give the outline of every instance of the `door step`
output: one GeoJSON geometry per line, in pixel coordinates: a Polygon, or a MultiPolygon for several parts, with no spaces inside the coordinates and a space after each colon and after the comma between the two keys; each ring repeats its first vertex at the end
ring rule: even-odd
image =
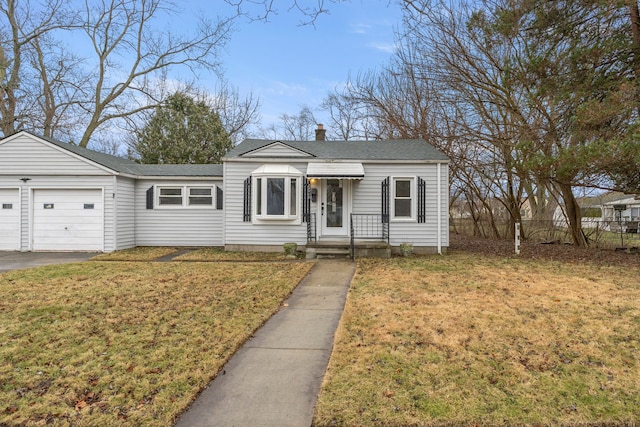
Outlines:
{"type": "Polygon", "coordinates": [[[342,259],[351,257],[351,252],[349,248],[327,247],[322,248],[318,247],[316,250],[316,258],[321,259],[321,258],[326,259],[333,259],[340,258],[342,259]]]}

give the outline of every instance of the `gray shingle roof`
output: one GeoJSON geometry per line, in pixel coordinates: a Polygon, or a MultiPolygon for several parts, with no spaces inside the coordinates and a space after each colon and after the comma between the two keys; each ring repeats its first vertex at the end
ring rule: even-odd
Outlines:
{"type": "Polygon", "coordinates": [[[222,177],[223,168],[221,164],[139,164],[131,160],[95,151],[82,147],[48,138],[41,138],[57,146],[73,153],[117,172],[140,176],[154,176],[177,177],[181,176],[190,177],[222,177]]]}
{"type": "Polygon", "coordinates": [[[335,160],[339,159],[352,160],[412,160],[449,161],[448,157],[429,143],[423,140],[393,140],[371,141],[281,141],[250,139],[246,139],[228,153],[224,158],[237,158],[251,152],[267,146],[275,142],[279,142],[301,151],[308,153],[314,157],[320,159],[335,160]]]}
{"type": "Polygon", "coordinates": [[[137,164],[138,175],[149,176],[188,176],[195,177],[199,176],[206,177],[222,177],[223,173],[223,164],[161,164],[157,165],[141,164],[137,164]]]}

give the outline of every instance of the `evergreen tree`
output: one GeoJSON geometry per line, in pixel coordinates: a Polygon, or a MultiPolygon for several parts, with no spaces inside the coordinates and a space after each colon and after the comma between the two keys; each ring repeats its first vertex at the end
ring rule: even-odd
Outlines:
{"type": "Polygon", "coordinates": [[[202,101],[196,101],[188,95],[178,92],[168,98],[159,106],[139,133],[130,147],[134,158],[142,163],[151,164],[211,164],[220,163],[222,157],[232,148],[232,142],[228,133],[224,128],[218,114],[202,101]]]}

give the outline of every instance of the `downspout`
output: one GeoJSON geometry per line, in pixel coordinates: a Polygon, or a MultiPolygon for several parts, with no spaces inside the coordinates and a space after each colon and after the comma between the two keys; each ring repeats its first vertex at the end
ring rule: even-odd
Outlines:
{"type": "Polygon", "coordinates": [[[437,251],[439,255],[442,255],[442,235],[441,237],[442,229],[442,214],[441,210],[442,204],[441,195],[442,197],[441,184],[441,163],[437,163],[437,251]]]}

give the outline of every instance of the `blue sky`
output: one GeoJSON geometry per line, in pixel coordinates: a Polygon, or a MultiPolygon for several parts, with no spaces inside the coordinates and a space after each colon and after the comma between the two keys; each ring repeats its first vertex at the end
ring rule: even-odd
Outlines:
{"type": "MultiPolygon", "coordinates": [[[[350,74],[355,77],[359,72],[371,70],[386,63],[394,51],[394,31],[400,25],[401,17],[400,7],[387,0],[352,0],[336,4],[326,2],[330,12],[320,16],[314,25],[299,26],[302,15],[285,7],[276,15],[272,15],[268,23],[239,21],[226,50],[226,55],[222,58],[227,79],[244,94],[251,91],[260,98],[263,128],[276,121],[281,114],[297,114],[303,104],[315,109],[330,90],[345,83],[350,74]]],[[[220,0],[215,0],[220,6],[218,13],[225,14],[227,5],[220,0]]],[[[290,3],[286,0],[278,0],[283,5],[290,3]]]]}

